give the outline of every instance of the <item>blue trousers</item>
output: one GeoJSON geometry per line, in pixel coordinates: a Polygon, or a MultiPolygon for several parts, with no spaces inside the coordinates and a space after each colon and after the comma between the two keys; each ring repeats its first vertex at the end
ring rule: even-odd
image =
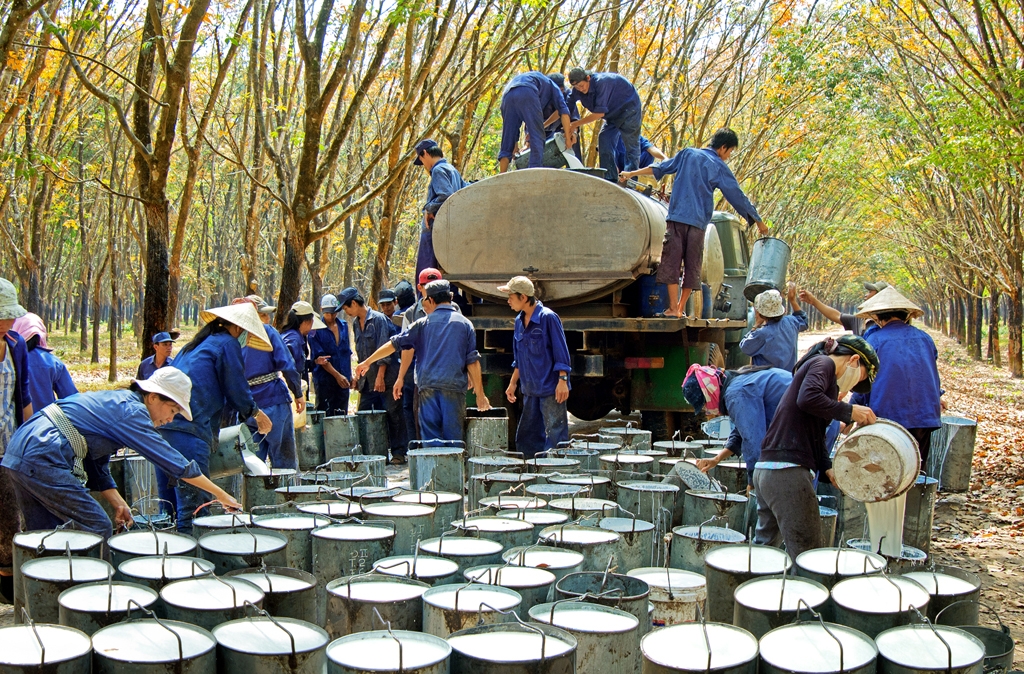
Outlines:
{"type": "Polygon", "coordinates": [[[320,375],[314,374],[313,383],[316,394],[316,402],[315,409],[319,411],[325,411],[327,416],[348,415],[349,390],[340,387],[331,375],[321,371],[320,375]]]}
{"type": "Polygon", "coordinates": [[[95,533],[106,538],[112,535],[112,524],[104,509],[70,471],[51,468],[36,471],[30,476],[19,471],[2,468],[9,480],[20,510],[25,520],[26,530],[38,530],[53,529],[72,520],[76,529],[95,533]]]}
{"type": "Polygon", "coordinates": [[[543,397],[522,395],[522,411],[517,428],[516,437],[517,451],[530,458],[543,451],[556,447],[558,443],[569,441],[567,410],[566,403],[557,403],[554,395],[543,397]]]}
{"type": "MultiPolygon", "coordinates": [[[[421,230],[415,272],[415,278],[418,279],[421,271],[427,268],[437,268],[438,262],[435,256],[432,240],[432,229],[428,229],[424,221],[421,230]]],[[[418,290],[416,295],[420,296],[418,290]]]]}
{"type": "Polygon", "coordinates": [[[600,165],[606,172],[606,179],[616,183],[618,179],[618,170],[615,160],[615,149],[621,137],[626,149],[626,160],[625,171],[632,171],[638,169],[640,156],[639,139],[641,134],[642,114],[639,104],[632,104],[626,106],[623,110],[617,111],[614,117],[605,117],[603,126],[598,138],[600,165]]]}
{"type": "Polygon", "coordinates": [[[412,372],[410,367],[410,371],[407,375],[402,387],[402,407],[404,422],[406,429],[406,436],[407,442],[419,439],[417,416],[416,415],[416,389],[412,372]]]}
{"type": "MultiPolygon", "coordinates": [[[[204,514],[205,510],[199,513],[195,512],[202,504],[213,500],[213,496],[181,480],[172,485],[171,479],[157,466],[156,474],[160,498],[171,503],[176,514],[177,530],[188,535],[192,534],[192,521],[195,516],[204,514]]],[[[171,430],[157,429],[163,438],[188,461],[195,461],[204,475],[209,475],[209,461],[211,449],[205,440],[186,432],[171,430]]]]}
{"type": "Polygon", "coordinates": [[[516,87],[504,93],[501,103],[501,111],[503,123],[499,159],[513,157],[513,152],[520,133],[521,127],[525,122],[530,141],[530,155],[529,168],[539,168],[543,166],[544,144],[546,137],[543,124],[544,118],[539,98],[527,87],[516,87]]]}
{"type": "Polygon", "coordinates": [[[433,439],[462,441],[464,437],[464,430],[466,414],[466,392],[418,388],[417,393],[417,404],[421,439],[425,441],[433,439]]]}
{"type": "Polygon", "coordinates": [[[273,425],[271,432],[265,436],[256,431],[257,425],[255,419],[250,419],[246,422],[253,434],[253,440],[258,446],[257,456],[264,461],[269,454],[273,468],[290,469],[298,468],[297,456],[291,403],[283,403],[261,408],[271,420],[273,425]]]}

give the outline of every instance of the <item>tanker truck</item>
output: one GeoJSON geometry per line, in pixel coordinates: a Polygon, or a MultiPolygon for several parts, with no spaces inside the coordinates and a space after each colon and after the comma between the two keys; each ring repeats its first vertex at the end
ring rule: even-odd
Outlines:
{"type": "Polygon", "coordinates": [[[466,314],[474,324],[488,399],[507,406],[513,421],[517,418],[515,406],[509,406],[503,395],[512,375],[514,315],[498,287],[517,275],[526,275],[535,283],[538,298],[560,315],[573,361],[568,411],[582,420],[598,420],[615,408],[625,413],[641,411],[643,425],[659,439],[669,439],[676,430],[687,432],[693,427],[692,409],[682,395],[681,383],[691,363],[737,367],[747,362],[737,344],[748,329],[748,304],[742,293],[747,273],[748,250],[741,220],[732,214],[716,211],[705,234],[703,293],[695,292],[686,319],[653,317],[665,308],[666,290],[654,282],[666,227],[667,203],[648,189],[646,194],[573,170],[539,168],[505,173],[473,183],[452,195],[441,207],[433,224],[433,245],[443,274],[467,297],[466,314]]]}

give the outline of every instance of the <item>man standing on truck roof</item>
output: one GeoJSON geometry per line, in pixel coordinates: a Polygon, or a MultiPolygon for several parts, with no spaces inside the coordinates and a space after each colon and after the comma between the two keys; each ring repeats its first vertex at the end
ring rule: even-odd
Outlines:
{"type": "Polygon", "coordinates": [[[445,160],[440,146],[433,139],[426,139],[419,142],[415,147],[416,158],[412,164],[423,166],[429,177],[429,184],[426,203],[424,207],[424,220],[421,232],[417,256],[416,269],[417,277],[422,269],[438,266],[432,242],[432,229],[434,218],[444,201],[467,184],[463,179],[458,170],[445,160]]]}
{"type": "Polygon", "coordinates": [[[741,217],[757,225],[762,235],[769,231],[754,207],[744,194],[726,163],[738,145],[737,134],[729,129],[719,129],[713,136],[708,148],[685,148],[668,161],[637,170],[623,172],[618,176],[621,183],[640,175],[652,175],[659,180],[665,175],[676,174],[666,221],[666,232],[656,281],[667,285],[670,306],[661,316],[671,318],[684,317],[683,310],[692,290],[700,289],[705,230],[713,215],[715,190],[719,189],[741,217]],[[683,269],[682,293],[678,288],[681,265],[683,269]]]}
{"type": "Polygon", "coordinates": [[[507,170],[524,122],[529,136],[530,153],[529,168],[541,168],[543,164],[546,120],[556,117],[560,118],[568,146],[572,145],[574,132],[564,94],[546,74],[536,71],[529,71],[515,76],[505,87],[501,101],[501,112],[503,123],[499,158],[499,170],[502,174],[507,170]]]}
{"type": "Polygon", "coordinates": [[[563,328],[558,316],[535,298],[535,289],[531,280],[524,276],[516,276],[497,290],[508,295],[508,304],[518,314],[515,320],[513,347],[513,375],[505,394],[510,403],[516,403],[516,385],[521,382],[523,407],[516,434],[516,449],[529,458],[569,440],[566,402],[569,396],[569,376],[571,361],[563,328]]]}
{"type": "Polygon", "coordinates": [[[587,115],[572,123],[573,129],[603,119],[604,123],[598,138],[600,165],[606,172],[606,178],[614,182],[618,180],[618,171],[615,161],[615,149],[621,137],[626,149],[626,169],[632,171],[639,167],[640,153],[639,141],[642,121],[641,99],[633,84],[617,73],[593,73],[577,66],[569,72],[569,81],[574,90],[568,101],[570,107],[575,107],[578,101],[589,111],[587,115]]]}

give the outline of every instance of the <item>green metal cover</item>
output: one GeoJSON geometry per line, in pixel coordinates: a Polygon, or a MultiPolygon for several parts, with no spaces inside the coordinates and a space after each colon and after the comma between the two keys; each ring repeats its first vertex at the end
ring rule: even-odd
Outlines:
{"type": "Polygon", "coordinates": [[[650,358],[664,357],[664,368],[654,369],[635,369],[631,371],[631,405],[633,409],[665,411],[692,411],[692,408],[682,395],[682,383],[690,364],[696,362],[707,363],[709,345],[705,343],[690,346],[674,345],[648,345],[641,357],[650,358]]]}

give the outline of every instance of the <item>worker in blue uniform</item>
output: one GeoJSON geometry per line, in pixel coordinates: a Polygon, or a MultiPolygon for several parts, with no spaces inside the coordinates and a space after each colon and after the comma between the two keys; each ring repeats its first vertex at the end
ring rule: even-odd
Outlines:
{"type": "Polygon", "coordinates": [[[258,447],[256,454],[263,461],[269,456],[273,468],[292,469],[298,468],[293,419],[293,411],[302,412],[305,408],[301,380],[291,353],[276,329],[269,324],[276,307],[270,305],[258,295],[249,295],[244,300],[254,304],[266,331],[272,350],[268,352],[248,347],[243,348],[243,358],[245,365],[245,374],[255,403],[271,419],[273,426],[269,434],[259,433],[255,419],[245,420],[253,434],[253,441],[258,447]]]}
{"type": "Polygon", "coordinates": [[[477,409],[488,410],[491,406],[484,391],[474,328],[471,322],[454,309],[452,303],[452,290],[447,280],[437,280],[426,284],[423,308],[427,315],[390,340],[357,366],[357,376],[365,375],[373,363],[404,349],[414,349],[416,354],[415,371],[417,405],[420,433],[422,440],[463,440],[466,411],[466,392],[470,381],[476,397],[477,409]]]}
{"type": "Polygon", "coordinates": [[[130,509],[119,493],[109,471],[109,457],[123,447],[130,448],[156,465],[162,474],[189,484],[190,488],[210,493],[227,508],[241,508],[235,499],[204,476],[197,461],[188,459],[166,442],[157,429],[165,427],[177,413],[190,422],[190,394],[192,387],[188,377],[174,367],[161,369],[147,380],[133,380],[130,390],[101,391],[77,394],[44,407],[16,431],[2,460],[2,468],[13,484],[19,510],[29,530],[52,529],[71,521],[76,528],[108,537],[113,533],[110,519],[89,491],[99,491],[112,508],[118,528],[130,526],[133,522],[130,509]]]}
{"type": "MultiPolygon", "coordinates": [[[[574,122],[580,118],[578,106],[574,104],[568,105],[569,98],[573,91],[572,87],[567,86],[565,75],[560,72],[553,72],[548,75],[549,78],[563,94],[563,97],[566,101],[569,112],[570,123],[574,122]]],[[[572,147],[574,153],[578,159],[582,159],[582,154],[580,140],[580,134],[574,130],[573,138],[574,142],[568,145],[572,147]]],[[[556,123],[549,123],[546,128],[546,137],[550,138],[561,129],[561,120],[556,120],[556,123]]]]}
{"type": "Polygon", "coordinates": [[[641,99],[634,86],[627,79],[616,73],[592,73],[578,66],[569,72],[569,81],[574,90],[568,101],[570,107],[574,107],[578,101],[588,111],[587,115],[572,123],[573,129],[603,119],[603,125],[598,137],[600,165],[605,171],[607,180],[617,181],[619,172],[615,163],[615,149],[621,137],[626,149],[626,170],[630,171],[638,169],[640,152],[639,143],[642,121],[641,99]]]}
{"type": "MultiPolygon", "coordinates": [[[[654,163],[663,161],[668,159],[667,155],[658,147],[653,144],[649,139],[641,135],[639,139],[639,146],[640,150],[638,168],[644,168],[654,163]]],[[[620,136],[619,141],[615,149],[615,160],[618,171],[624,171],[626,166],[627,158],[625,146],[620,136]]]]}
{"type": "Polygon", "coordinates": [[[569,376],[571,369],[571,359],[560,319],[557,314],[536,299],[534,283],[524,276],[516,276],[497,290],[508,295],[508,304],[517,314],[514,327],[513,350],[513,373],[505,394],[510,403],[515,403],[517,385],[521,388],[522,408],[516,433],[516,449],[529,458],[569,440],[567,402],[570,391],[569,376]]]}
{"type": "Polygon", "coordinates": [[[516,75],[504,88],[501,99],[502,133],[499,154],[499,171],[503,173],[507,170],[520,135],[521,127],[525,124],[529,140],[530,153],[529,168],[539,168],[543,166],[544,145],[546,138],[545,127],[555,117],[560,119],[568,147],[574,143],[574,133],[564,93],[547,75],[536,70],[516,75]]]}
{"type": "Polygon", "coordinates": [[[923,465],[928,460],[932,431],[941,428],[942,392],[937,365],[937,350],[931,336],[910,324],[910,320],[922,316],[924,311],[889,285],[859,307],[858,318],[871,318],[878,327],[864,337],[877,353],[880,363],[874,384],[868,392],[855,394],[852,403],[871,407],[878,416],[898,423],[908,430],[917,442],[923,465]]]}
{"type": "Polygon", "coordinates": [[[309,357],[309,347],[307,338],[311,331],[318,329],[326,328],[326,324],[318,317],[310,303],[303,301],[297,301],[292,306],[287,317],[281,333],[282,340],[288,348],[300,380],[306,383],[307,389],[309,384],[307,375],[312,367],[309,357]]]}
{"type": "Polygon", "coordinates": [[[25,340],[28,351],[29,384],[34,408],[40,409],[60,398],[65,398],[78,392],[64,363],[53,354],[47,343],[47,331],[44,323],[39,315],[29,312],[14,321],[13,330],[25,340]]]}
{"type": "Polygon", "coordinates": [[[152,341],[154,354],[146,358],[141,361],[137,371],[136,379],[148,379],[157,369],[173,364],[172,352],[175,339],[167,332],[158,332],[153,336],[152,341]]]}
{"type": "MultiPolygon", "coordinates": [[[[174,367],[187,375],[191,381],[191,421],[180,416],[158,429],[165,440],[188,460],[196,462],[204,474],[209,474],[209,460],[219,441],[222,414],[228,406],[242,419],[255,418],[259,432],[267,436],[272,429],[272,422],[266,413],[257,407],[244,374],[242,345],[270,352],[271,346],[253,303],[243,303],[200,311],[200,318],[206,324],[178,354],[174,367]]],[[[171,488],[169,477],[158,465],[157,476],[161,498],[173,504],[177,517],[177,527],[180,532],[188,534],[192,532],[192,520],[197,509],[209,500],[201,490],[188,483],[171,488]]]]}
{"type": "Polygon", "coordinates": [[[751,365],[774,367],[792,372],[797,360],[798,350],[798,333],[808,329],[808,321],[796,298],[796,285],[790,282],[788,289],[788,299],[793,313],[787,315],[782,296],[778,290],[770,289],[757,295],[754,302],[755,320],[754,328],[744,336],[738,345],[743,353],[751,357],[751,365]]]}
{"type": "Polygon", "coordinates": [[[726,370],[693,364],[683,384],[684,396],[698,415],[703,412],[710,417],[722,415],[731,417],[732,429],[724,447],[714,458],[697,460],[697,466],[706,473],[731,455],[739,456],[745,461],[748,489],[753,483],[753,474],[760,455],[762,441],[773,418],[778,404],[793,378],[792,371],[776,368],[747,366],[738,370],[726,370]],[[717,398],[711,390],[716,384],[719,388],[717,398]]]}
{"type": "Polygon", "coordinates": [[[387,317],[390,324],[390,328],[393,334],[397,334],[400,330],[401,316],[395,316],[398,309],[398,298],[393,289],[384,288],[379,291],[377,299],[377,304],[379,311],[387,317]]]}
{"type": "Polygon", "coordinates": [[[763,235],[769,231],[754,207],[743,193],[726,163],[738,145],[738,136],[730,129],[720,129],[714,134],[708,147],[703,149],[685,148],[668,161],[635,170],[627,170],[618,175],[621,182],[641,175],[652,175],[660,181],[665,175],[676,174],[666,220],[666,230],[656,282],[666,284],[669,297],[669,307],[662,315],[667,318],[678,318],[684,316],[684,308],[692,290],[700,288],[705,230],[711,219],[715,205],[714,192],[718,188],[741,217],[756,225],[763,235]],[[682,269],[682,293],[678,288],[682,269]]]}
{"type": "Polygon", "coordinates": [[[438,267],[432,240],[432,229],[435,216],[443,203],[453,194],[467,185],[457,169],[445,160],[440,146],[433,139],[426,139],[419,142],[415,147],[416,158],[413,165],[422,165],[429,177],[427,200],[423,208],[424,217],[420,238],[415,271],[418,278],[421,269],[438,267]]]}
{"type": "Polygon", "coordinates": [[[351,350],[346,322],[336,317],[341,308],[335,295],[327,294],[321,300],[321,310],[325,328],[313,330],[307,336],[310,352],[310,360],[314,365],[312,373],[313,386],[316,392],[316,409],[325,412],[326,416],[336,416],[347,415],[351,373],[351,350]]]}

